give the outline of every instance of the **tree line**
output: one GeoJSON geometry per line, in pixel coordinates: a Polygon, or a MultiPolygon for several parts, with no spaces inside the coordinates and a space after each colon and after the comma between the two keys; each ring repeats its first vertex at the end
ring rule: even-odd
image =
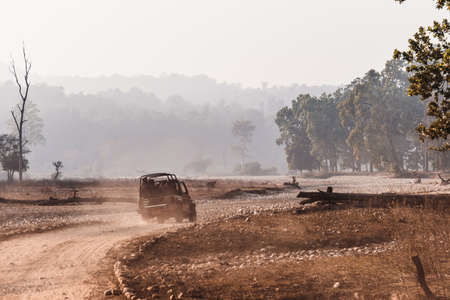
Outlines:
{"type": "Polygon", "coordinates": [[[439,149],[447,141],[440,139],[428,140],[421,142],[416,131],[418,124],[431,124],[434,120],[426,112],[426,105],[416,96],[408,96],[409,78],[405,69],[407,62],[396,59],[387,61],[381,73],[371,69],[361,78],[357,78],[347,85],[331,94],[323,94],[319,97],[302,94],[292,101],[291,106],[286,106],[279,110],[275,120],[280,132],[277,144],[284,145],[289,170],[322,170],[333,172],[344,170],[351,170],[355,172],[381,170],[394,172],[398,174],[411,170],[420,171],[450,169],[450,153],[430,150],[430,146],[439,149]]]}
{"type": "MultiPolygon", "coordinates": [[[[43,127],[41,132],[45,139],[45,146],[27,143],[26,148],[32,152],[24,153],[24,157],[29,160],[28,167],[25,174],[35,177],[46,177],[56,170],[51,163],[59,159],[63,162],[65,176],[93,177],[98,176],[135,176],[148,172],[169,169],[181,174],[202,173],[190,164],[196,162],[207,165],[207,174],[232,174],[235,168],[242,160],[237,148],[242,146],[239,139],[234,136],[231,129],[235,120],[249,120],[256,128],[250,144],[246,145],[249,157],[245,157],[246,162],[258,161],[263,169],[275,166],[284,169],[283,151],[272,142],[277,137],[277,128],[273,120],[276,112],[283,104],[274,105],[273,109],[248,106],[246,101],[222,101],[217,103],[199,104],[188,101],[182,96],[174,96],[163,99],[136,89],[126,91],[114,90],[96,94],[66,94],[62,88],[35,84],[31,87],[30,102],[27,106],[24,127],[25,139],[30,140],[33,127],[32,104],[36,104],[38,109],[37,116],[41,118],[43,127]]],[[[9,109],[15,106],[18,100],[17,87],[12,81],[0,85],[0,111],[4,126],[0,129],[0,133],[9,133],[15,135],[16,130],[9,109]]],[[[18,178],[17,167],[14,176],[18,178]]]]}

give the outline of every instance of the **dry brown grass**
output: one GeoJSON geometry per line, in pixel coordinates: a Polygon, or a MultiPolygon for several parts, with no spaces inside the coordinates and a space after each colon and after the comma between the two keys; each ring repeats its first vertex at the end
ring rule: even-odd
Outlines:
{"type": "Polygon", "coordinates": [[[274,214],[266,213],[257,216],[239,217],[182,230],[168,236],[147,250],[142,260],[132,265],[133,272],[140,275],[133,283],[140,297],[150,297],[147,286],[156,285],[161,287],[163,300],[170,291],[183,294],[186,299],[202,297],[208,299],[387,299],[397,296],[412,299],[421,298],[422,293],[415,277],[416,271],[411,261],[411,255],[419,255],[424,265],[430,287],[438,296],[450,297],[450,221],[448,212],[441,212],[408,208],[384,209],[361,208],[336,211],[325,211],[302,215],[287,213],[274,214]],[[339,288],[332,287],[339,281],[339,288]],[[258,258],[261,253],[265,255],[263,259],[258,258]]]}

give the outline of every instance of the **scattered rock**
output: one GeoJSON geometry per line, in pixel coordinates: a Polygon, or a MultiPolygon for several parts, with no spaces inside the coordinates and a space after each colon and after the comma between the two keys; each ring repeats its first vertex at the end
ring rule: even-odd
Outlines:
{"type": "Polygon", "coordinates": [[[112,292],[114,296],[119,296],[121,293],[122,292],[118,289],[113,289],[112,292]]]}
{"type": "Polygon", "coordinates": [[[123,289],[123,293],[126,294],[126,293],[133,294],[135,293],[135,290],[130,288],[127,288],[127,287],[123,289]]]}
{"type": "Polygon", "coordinates": [[[159,293],[160,289],[158,285],[154,285],[147,287],[147,290],[150,292],[154,292],[159,293]]]}

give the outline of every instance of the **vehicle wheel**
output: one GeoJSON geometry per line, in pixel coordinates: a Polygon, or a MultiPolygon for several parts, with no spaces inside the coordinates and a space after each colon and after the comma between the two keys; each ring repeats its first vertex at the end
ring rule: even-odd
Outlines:
{"type": "Polygon", "coordinates": [[[196,212],[195,206],[194,205],[190,207],[189,221],[191,222],[195,222],[196,220],[197,215],[196,212]]]}

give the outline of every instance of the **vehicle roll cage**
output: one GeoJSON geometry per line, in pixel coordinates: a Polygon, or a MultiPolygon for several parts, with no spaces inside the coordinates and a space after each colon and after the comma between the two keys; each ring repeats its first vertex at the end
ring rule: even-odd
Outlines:
{"type": "Polygon", "coordinates": [[[177,187],[177,192],[180,194],[189,194],[186,184],[182,181],[178,180],[175,174],[167,173],[150,173],[152,174],[147,174],[140,177],[140,190],[142,193],[142,183],[145,181],[153,180],[158,178],[161,177],[165,177],[167,178],[163,179],[157,181],[165,181],[169,183],[174,183],[177,187]]]}
{"type": "Polygon", "coordinates": [[[140,180],[145,179],[143,178],[151,179],[159,177],[167,177],[167,180],[170,181],[176,181],[178,180],[175,174],[165,173],[152,173],[150,174],[142,175],[140,178],[140,180]]]}

